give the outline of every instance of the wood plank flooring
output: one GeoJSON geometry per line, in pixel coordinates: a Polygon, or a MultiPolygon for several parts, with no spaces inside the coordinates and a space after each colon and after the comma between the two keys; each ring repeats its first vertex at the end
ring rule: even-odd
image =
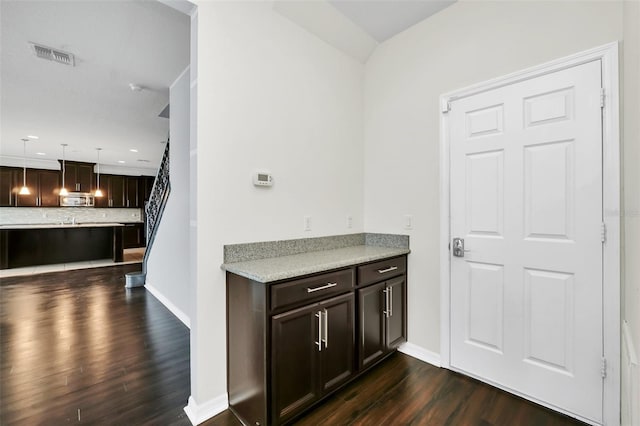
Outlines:
{"type": "MultiPolygon", "coordinates": [[[[190,393],[189,352],[189,330],[144,289],[124,290],[124,273],[141,270],[138,264],[5,278],[0,281],[0,425],[55,425],[72,424],[157,425],[188,426],[190,422],[183,411],[190,393]]],[[[512,426],[577,425],[581,423],[464,376],[431,366],[402,354],[395,354],[361,378],[347,386],[296,422],[300,425],[445,425],[512,426]]],[[[241,423],[227,410],[202,424],[208,426],[237,426],[241,423]]]]}

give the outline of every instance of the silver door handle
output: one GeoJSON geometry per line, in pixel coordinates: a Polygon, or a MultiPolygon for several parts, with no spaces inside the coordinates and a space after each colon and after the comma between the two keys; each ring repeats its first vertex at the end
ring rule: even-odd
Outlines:
{"type": "Polygon", "coordinates": [[[393,315],[393,287],[389,287],[388,289],[389,297],[389,307],[388,309],[389,313],[389,317],[392,317],[393,315]]]}
{"type": "Polygon", "coordinates": [[[464,253],[471,251],[467,249],[465,249],[465,246],[464,239],[455,237],[453,240],[453,256],[458,257],[464,257],[464,253]]]}
{"type": "Polygon", "coordinates": [[[318,339],[319,340],[314,343],[318,346],[318,351],[321,352],[322,350],[322,316],[321,311],[317,311],[315,315],[318,319],[318,339]]]}
{"type": "Polygon", "coordinates": [[[307,288],[307,293],[311,293],[322,290],[330,288],[337,286],[337,283],[327,283],[326,285],[314,288],[307,288]]]}
{"type": "Polygon", "coordinates": [[[378,273],[382,274],[393,271],[398,269],[398,267],[396,266],[391,266],[391,267],[384,269],[378,270],[378,273]]]}
{"type": "Polygon", "coordinates": [[[384,308],[383,313],[387,319],[389,316],[389,297],[388,288],[384,288],[383,292],[385,296],[385,304],[384,308]]]}
{"type": "Polygon", "coordinates": [[[324,317],[324,336],[323,340],[325,349],[329,348],[328,347],[328,313],[326,309],[324,309],[322,313],[324,317]]]}

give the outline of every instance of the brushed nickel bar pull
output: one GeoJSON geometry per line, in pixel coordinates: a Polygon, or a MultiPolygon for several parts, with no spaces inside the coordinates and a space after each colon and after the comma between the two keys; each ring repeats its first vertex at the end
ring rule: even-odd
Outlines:
{"type": "Polygon", "coordinates": [[[323,310],[324,320],[324,337],[323,342],[324,340],[324,346],[326,350],[328,347],[328,313],[326,309],[323,310]]]}
{"type": "Polygon", "coordinates": [[[390,317],[393,316],[393,287],[389,287],[388,289],[389,297],[389,309],[388,307],[390,317]]]}
{"type": "Polygon", "coordinates": [[[307,293],[311,293],[322,290],[330,288],[337,286],[337,283],[327,283],[326,285],[314,288],[307,288],[307,293]]]}
{"type": "Polygon", "coordinates": [[[396,266],[391,266],[391,267],[384,269],[382,269],[378,270],[378,273],[382,274],[393,271],[398,269],[398,267],[396,266]]]}
{"type": "Polygon", "coordinates": [[[318,341],[314,342],[318,347],[318,351],[321,352],[322,350],[322,321],[321,319],[322,315],[321,311],[317,311],[315,315],[318,319],[318,341]]]}
{"type": "Polygon", "coordinates": [[[383,313],[387,319],[389,316],[389,299],[388,290],[386,287],[383,291],[383,292],[385,296],[385,302],[383,313]]]}

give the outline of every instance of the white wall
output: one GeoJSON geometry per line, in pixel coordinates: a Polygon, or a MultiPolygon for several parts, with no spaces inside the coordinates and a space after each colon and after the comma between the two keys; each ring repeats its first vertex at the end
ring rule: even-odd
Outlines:
{"type": "Polygon", "coordinates": [[[197,13],[197,150],[191,154],[197,156],[197,271],[191,334],[192,392],[189,408],[199,411],[226,392],[225,276],[221,269],[224,244],[363,232],[362,86],[363,66],[273,11],[268,2],[214,2],[200,1],[197,13]],[[252,185],[252,172],[265,169],[273,174],[275,184],[270,188],[257,188],[252,185]],[[304,215],[312,216],[312,232],[303,231],[304,215]],[[346,215],[353,215],[353,229],[347,229],[346,215]]]}
{"type": "Polygon", "coordinates": [[[190,102],[189,67],[175,80],[170,89],[170,172],[171,192],[148,257],[146,281],[146,287],[168,307],[184,323],[189,327],[191,313],[189,296],[190,292],[189,271],[189,196],[190,192],[189,179],[189,161],[190,121],[189,114],[190,102]]]}
{"type": "Polygon", "coordinates": [[[459,2],[380,45],[370,58],[365,69],[365,203],[365,230],[394,233],[402,232],[402,214],[413,214],[415,228],[410,232],[412,252],[409,259],[409,280],[408,333],[410,342],[432,352],[439,353],[440,326],[439,257],[439,214],[439,95],[460,88],[610,42],[622,39],[622,2],[489,2],[459,2]],[[394,202],[380,203],[389,194],[394,194],[394,202]]]}
{"type": "Polygon", "coordinates": [[[624,5],[623,79],[624,89],[622,94],[623,110],[623,127],[622,132],[624,143],[623,149],[624,187],[623,225],[625,231],[624,260],[623,317],[627,322],[630,331],[624,335],[628,339],[623,346],[622,361],[622,425],[640,425],[640,369],[637,364],[632,365],[633,357],[640,353],[640,182],[640,6],[640,1],[626,1],[624,5]]]}

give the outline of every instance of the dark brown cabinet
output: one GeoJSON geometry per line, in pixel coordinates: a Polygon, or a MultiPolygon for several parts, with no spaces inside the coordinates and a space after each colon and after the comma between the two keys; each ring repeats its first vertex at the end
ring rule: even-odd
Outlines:
{"type": "Polygon", "coordinates": [[[123,249],[134,248],[145,247],[144,228],[144,223],[126,223],[122,229],[123,249]]]}
{"type": "Polygon", "coordinates": [[[104,195],[103,197],[96,197],[96,207],[133,208],[144,208],[144,202],[148,200],[148,195],[151,191],[151,187],[153,183],[153,177],[145,176],[130,176],[101,174],[100,179],[100,186],[104,195]]]}
{"type": "Polygon", "coordinates": [[[406,341],[406,258],[403,256],[361,266],[358,269],[358,285],[359,325],[360,329],[359,368],[364,369],[372,365],[406,341]]]}
{"type": "Polygon", "coordinates": [[[92,192],[94,185],[94,163],[88,163],[69,161],[65,161],[65,187],[70,192],[92,192]]]}
{"type": "MultiPolygon", "coordinates": [[[[0,207],[11,207],[16,205],[16,201],[17,193],[19,189],[18,184],[16,181],[16,176],[19,169],[7,167],[0,167],[0,207]]],[[[19,183],[21,186],[22,182],[19,183]]]]}
{"type": "Polygon", "coordinates": [[[352,292],[344,295],[272,317],[272,346],[273,380],[272,385],[274,424],[280,424],[297,414],[346,381],[355,373],[354,364],[354,296],[352,292]],[[292,375],[291,366],[295,366],[296,373],[292,375]]]}
{"type": "Polygon", "coordinates": [[[404,300],[406,284],[404,276],[400,276],[387,281],[372,285],[358,290],[358,294],[360,314],[360,327],[361,343],[359,361],[360,368],[366,368],[371,365],[406,341],[406,315],[405,308],[406,304],[404,300]]]}
{"type": "Polygon", "coordinates": [[[273,283],[262,283],[227,272],[227,334],[228,392],[230,409],[244,424],[275,425],[291,422],[304,411],[393,352],[406,338],[406,255],[384,260],[273,283]]]}
{"type": "Polygon", "coordinates": [[[17,192],[22,185],[23,181],[23,170],[18,170],[14,175],[14,181],[15,187],[13,191],[16,191],[16,206],[25,207],[54,207],[59,205],[60,173],[54,170],[32,169],[27,169],[26,174],[26,184],[30,191],[30,195],[21,195],[17,192]]]}

